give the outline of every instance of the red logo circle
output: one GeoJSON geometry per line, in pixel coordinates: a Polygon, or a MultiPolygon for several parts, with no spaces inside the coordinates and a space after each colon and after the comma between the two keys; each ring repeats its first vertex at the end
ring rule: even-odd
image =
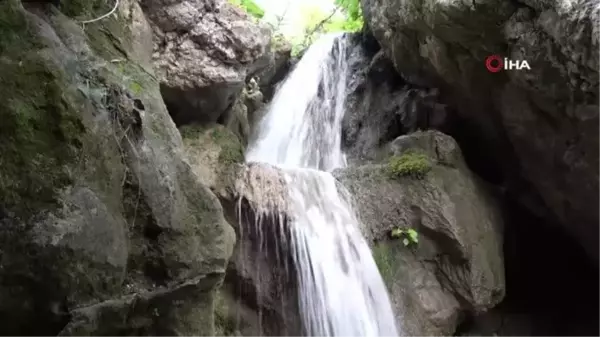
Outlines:
{"type": "Polygon", "coordinates": [[[485,63],[487,70],[494,73],[498,72],[503,69],[504,66],[503,61],[501,57],[497,55],[491,55],[486,58],[486,62],[485,63]]]}

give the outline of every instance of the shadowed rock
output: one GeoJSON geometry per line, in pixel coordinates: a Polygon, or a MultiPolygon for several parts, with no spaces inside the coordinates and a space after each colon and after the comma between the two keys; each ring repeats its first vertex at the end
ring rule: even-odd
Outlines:
{"type": "Polygon", "coordinates": [[[420,130],[435,129],[443,131],[448,129],[452,121],[452,113],[446,105],[440,103],[439,90],[419,87],[409,84],[395,71],[393,63],[388,59],[382,50],[373,51],[365,46],[365,33],[352,36],[352,40],[355,44],[348,62],[353,71],[353,75],[348,85],[348,96],[346,102],[346,111],[343,121],[343,146],[351,161],[358,164],[379,159],[386,157],[385,146],[398,136],[420,130]]]}
{"type": "Polygon", "coordinates": [[[504,270],[502,252],[502,220],[499,213],[499,206],[486,189],[466,167],[457,144],[451,137],[434,131],[416,133],[396,139],[389,148],[389,154],[403,155],[411,151],[418,151],[426,155],[431,164],[431,168],[422,179],[409,176],[392,176],[387,165],[368,165],[338,170],[335,174],[353,196],[357,213],[361,220],[364,234],[373,244],[373,253],[389,290],[399,324],[408,335],[449,335],[454,332],[464,313],[485,311],[500,302],[504,295],[504,270]],[[390,232],[397,228],[405,229],[411,228],[419,232],[418,243],[405,247],[401,239],[390,239],[390,232]]]}
{"type": "Polygon", "coordinates": [[[467,158],[476,165],[496,172],[494,179],[505,186],[510,193],[533,212],[553,224],[557,219],[594,259],[598,260],[598,189],[599,185],[598,170],[599,52],[599,32],[600,8],[595,0],[520,1],[486,0],[473,2],[429,0],[420,1],[362,0],[366,22],[397,70],[408,82],[440,88],[444,99],[455,106],[462,120],[460,141],[467,158]],[[514,60],[527,61],[532,70],[489,72],[485,66],[485,58],[494,54],[514,60]]]}
{"type": "MultiPolygon", "coordinates": [[[[136,1],[122,0],[116,14],[84,27],[54,10],[22,7],[18,0],[0,2],[0,22],[2,26],[0,69],[0,154],[0,318],[0,335],[104,334],[109,335],[212,335],[213,292],[222,281],[233,248],[234,234],[215,195],[199,180],[182,154],[181,138],[162,101],[158,83],[147,63],[152,47],[139,42],[151,39],[149,27],[136,1]],[[160,309],[158,318],[151,308],[160,309]]],[[[106,2],[89,3],[90,12],[74,12],[78,15],[100,16],[94,10],[104,13],[106,2]]],[[[64,11],[86,8],[65,2],[64,11]]]]}

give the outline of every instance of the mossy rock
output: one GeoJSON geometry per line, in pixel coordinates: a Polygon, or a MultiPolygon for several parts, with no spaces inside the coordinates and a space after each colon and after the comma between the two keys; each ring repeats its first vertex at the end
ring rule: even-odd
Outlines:
{"type": "Polygon", "coordinates": [[[215,292],[214,308],[215,316],[215,336],[236,336],[236,328],[237,328],[235,320],[231,317],[227,303],[223,293],[224,290],[221,289],[216,291],[215,292]]]}
{"type": "Polygon", "coordinates": [[[410,151],[400,155],[391,157],[388,163],[387,169],[388,173],[392,178],[407,177],[412,177],[420,179],[424,178],[427,173],[431,170],[432,166],[431,160],[429,158],[426,154],[414,151],[410,151]]]}
{"type": "Polygon", "coordinates": [[[239,140],[235,134],[227,128],[222,127],[218,127],[210,130],[210,135],[213,140],[216,143],[220,145],[221,149],[219,156],[219,163],[226,165],[231,165],[231,164],[243,162],[244,158],[243,149],[239,140]]]}
{"type": "Polygon", "coordinates": [[[384,244],[379,244],[374,246],[372,250],[372,254],[381,275],[386,285],[393,284],[394,278],[398,272],[398,265],[397,267],[398,260],[395,256],[390,244],[386,243],[384,244]]]}
{"type": "Polygon", "coordinates": [[[5,2],[0,5],[0,25],[2,32],[0,39],[0,51],[3,56],[0,60],[0,121],[0,182],[0,199],[4,208],[17,216],[26,218],[35,210],[43,209],[55,202],[57,191],[71,183],[72,179],[65,167],[76,159],[82,144],[82,136],[85,130],[76,108],[76,94],[66,89],[65,74],[59,69],[43,59],[36,51],[41,42],[36,37],[31,26],[26,20],[23,12],[17,9],[9,2],[5,2]]]}
{"type": "Polygon", "coordinates": [[[126,260],[125,237],[118,212],[119,193],[102,193],[120,185],[120,165],[116,147],[106,146],[103,136],[114,144],[114,138],[100,121],[96,124],[101,132],[95,133],[90,129],[89,118],[94,112],[84,94],[76,88],[76,80],[85,66],[77,63],[74,56],[56,47],[55,35],[40,32],[37,20],[15,1],[0,2],[0,102],[0,242],[0,313],[7,321],[0,328],[0,334],[56,334],[61,323],[48,305],[71,305],[110,297],[119,291],[126,260]]]}
{"type": "Polygon", "coordinates": [[[218,163],[222,165],[227,166],[237,163],[243,162],[244,158],[244,150],[238,137],[229,129],[221,125],[202,126],[198,125],[184,125],[180,130],[183,139],[194,143],[193,146],[198,148],[201,151],[211,146],[217,146],[219,149],[218,163]],[[207,139],[211,143],[207,145],[207,139]]]}
{"type": "Polygon", "coordinates": [[[74,18],[84,21],[93,19],[110,11],[114,4],[114,0],[62,0],[60,8],[63,13],[68,16],[74,18]]]}

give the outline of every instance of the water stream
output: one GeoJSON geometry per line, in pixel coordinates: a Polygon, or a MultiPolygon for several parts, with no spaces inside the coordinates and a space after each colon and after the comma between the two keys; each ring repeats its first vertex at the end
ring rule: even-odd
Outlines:
{"type": "Polygon", "coordinates": [[[299,281],[300,312],[308,334],[318,336],[397,336],[398,332],[387,291],[367,243],[360,232],[357,218],[344,191],[339,191],[331,171],[346,166],[346,160],[341,148],[341,123],[344,113],[344,103],[348,72],[347,65],[347,39],[341,35],[326,35],[311,46],[279,89],[270,105],[269,110],[261,122],[257,139],[247,152],[246,161],[267,163],[281,168],[287,184],[292,217],[291,224],[292,238],[290,243],[299,281]]]}

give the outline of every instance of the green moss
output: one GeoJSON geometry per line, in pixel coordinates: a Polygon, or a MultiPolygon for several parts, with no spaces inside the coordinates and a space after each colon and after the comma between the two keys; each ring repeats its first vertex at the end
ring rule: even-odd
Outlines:
{"type": "Polygon", "coordinates": [[[221,148],[219,156],[219,163],[227,165],[243,162],[244,159],[243,148],[240,142],[235,134],[231,130],[222,127],[211,130],[211,137],[221,148]]]}
{"type": "Polygon", "coordinates": [[[394,178],[408,176],[416,178],[423,178],[431,169],[432,165],[430,159],[425,154],[411,151],[398,156],[394,156],[389,160],[387,170],[390,176],[394,178]]]}
{"type": "Polygon", "coordinates": [[[89,20],[101,15],[109,11],[114,4],[112,1],[100,0],[62,0],[60,9],[66,16],[77,18],[81,20],[89,20]]]}
{"type": "Polygon", "coordinates": [[[2,1],[0,4],[0,33],[0,55],[4,56],[22,52],[24,50],[32,49],[37,46],[39,46],[39,41],[34,37],[35,35],[34,27],[27,22],[25,17],[19,9],[19,4],[15,1],[2,1]]]}
{"type": "Polygon", "coordinates": [[[215,336],[231,336],[235,335],[236,325],[235,321],[229,317],[228,313],[228,309],[225,303],[223,296],[219,290],[215,294],[214,310],[215,324],[215,336]]]}
{"type": "Polygon", "coordinates": [[[388,245],[384,243],[374,245],[372,251],[373,257],[376,263],[380,273],[383,279],[386,284],[390,284],[393,280],[395,274],[394,271],[394,259],[392,255],[393,253],[388,245]]]}
{"type": "Polygon", "coordinates": [[[142,91],[143,90],[142,86],[139,82],[133,81],[130,84],[130,89],[135,95],[139,95],[142,91]]]}
{"type": "Polygon", "coordinates": [[[197,139],[203,135],[207,130],[207,128],[208,127],[199,125],[192,124],[190,125],[184,125],[179,128],[180,133],[183,139],[188,139],[193,140],[197,139]]]}
{"type": "Polygon", "coordinates": [[[58,191],[72,181],[64,166],[74,160],[81,145],[81,136],[84,131],[83,125],[73,107],[72,97],[65,83],[62,72],[42,59],[35,48],[39,43],[21,11],[17,10],[8,3],[3,3],[0,7],[0,20],[2,27],[2,37],[0,41],[0,48],[3,52],[0,64],[0,106],[0,168],[0,200],[5,208],[14,212],[18,216],[27,217],[31,215],[33,210],[43,209],[55,203],[58,191]]]}
{"type": "Polygon", "coordinates": [[[125,24],[116,18],[110,17],[103,20],[102,23],[86,25],[86,32],[90,46],[100,56],[108,60],[123,58],[128,58],[128,54],[125,48],[128,44],[127,37],[129,36],[125,30],[127,29],[125,24]]]}
{"type": "Polygon", "coordinates": [[[219,163],[228,166],[235,163],[241,163],[244,159],[243,147],[235,134],[227,128],[221,125],[206,126],[192,125],[187,125],[180,128],[180,132],[183,138],[192,140],[201,138],[207,131],[211,141],[220,148],[219,157],[218,156],[219,163]]]}

